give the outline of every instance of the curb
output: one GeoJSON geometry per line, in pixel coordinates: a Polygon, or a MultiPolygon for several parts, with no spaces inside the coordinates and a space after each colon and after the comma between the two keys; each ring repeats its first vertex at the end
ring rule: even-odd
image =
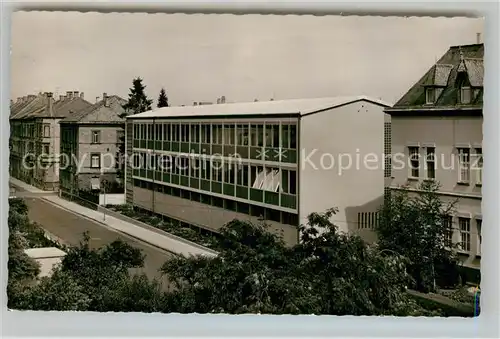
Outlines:
{"type": "MultiPolygon", "coordinates": [[[[183,254],[177,253],[169,249],[164,248],[138,237],[122,231],[111,227],[103,222],[89,217],[85,215],[75,211],[49,200],[45,199],[46,198],[41,198],[42,200],[59,208],[69,212],[80,216],[85,219],[90,221],[101,225],[107,229],[126,236],[131,238],[142,242],[148,244],[148,245],[161,250],[177,256],[184,256],[183,254]]],[[[142,226],[133,225],[137,227],[141,227],[142,226]]],[[[169,235],[163,235],[168,236],[169,235]]],[[[175,240],[177,239],[172,239],[175,240]]]]}

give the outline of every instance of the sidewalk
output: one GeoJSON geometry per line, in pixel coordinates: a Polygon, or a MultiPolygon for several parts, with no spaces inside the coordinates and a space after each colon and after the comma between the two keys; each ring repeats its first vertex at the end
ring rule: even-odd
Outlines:
{"type": "MultiPolygon", "coordinates": [[[[125,234],[172,253],[185,256],[196,255],[215,256],[216,252],[198,247],[193,246],[188,243],[175,239],[169,236],[164,232],[155,232],[146,229],[118,219],[108,215],[104,216],[104,213],[93,210],[72,202],[68,201],[57,196],[47,196],[40,199],[42,199],[56,205],[61,208],[68,210],[83,217],[91,220],[125,234]]],[[[16,179],[10,178],[10,183],[23,189],[30,192],[44,192],[40,190],[16,179]]]]}

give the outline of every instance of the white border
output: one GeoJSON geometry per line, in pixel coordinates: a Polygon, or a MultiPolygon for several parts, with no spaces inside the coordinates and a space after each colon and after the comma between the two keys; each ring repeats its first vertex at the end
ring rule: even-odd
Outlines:
{"type": "MultiPolygon", "coordinates": [[[[106,337],[112,336],[171,337],[203,336],[208,337],[235,336],[330,337],[334,336],[407,337],[500,337],[498,322],[499,312],[498,278],[499,274],[499,194],[500,190],[498,170],[499,164],[498,152],[499,146],[498,89],[499,15],[497,2],[412,2],[360,3],[300,2],[294,1],[288,2],[240,1],[232,3],[225,1],[214,3],[205,0],[177,2],[169,1],[141,3],[110,1],[79,2],[65,3],[59,0],[48,4],[32,0],[31,4],[0,3],[1,26],[0,72],[2,79],[0,90],[1,109],[0,114],[3,141],[0,151],[2,163],[8,163],[9,109],[9,99],[10,9],[31,9],[124,12],[142,11],[151,12],[197,12],[268,13],[279,14],[286,13],[323,15],[332,14],[431,16],[486,16],[485,27],[485,95],[483,131],[486,156],[484,174],[487,185],[483,186],[483,217],[489,227],[483,229],[482,282],[481,287],[484,297],[481,301],[481,317],[474,319],[450,318],[425,318],[301,316],[256,316],[200,315],[116,314],[40,312],[10,312],[3,308],[0,326],[2,336],[38,336],[57,337],[87,336],[106,337]]],[[[3,292],[7,281],[7,237],[8,189],[2,185],[1,195],[2,199],[1,212],[4,217],[2,221],[1,272],[3,292]]],[[[8,166],[1,166],[2,183],[7,186],[8,180],[8,166]]],[[[2,301],[6,306],[6,293],[2,292],[2,301]]]]}

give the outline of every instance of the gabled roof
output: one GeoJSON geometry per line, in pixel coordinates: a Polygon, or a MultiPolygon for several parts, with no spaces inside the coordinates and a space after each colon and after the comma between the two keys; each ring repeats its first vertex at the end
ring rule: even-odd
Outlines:
{"type": "Polygon", "coordinates": [[[10,112],[9,117],[13,117],[15,115],[37,97],[36,95],[29,95],[22,98],[18,98],[15,102],[10,105],[10,112]]]}
{"type": "Polygon", "coordinates": [[[107,107],[104,102],[106,101],[102,100],[93,105],[91,105],[72,114],[61,120],[60,123],[89,123],[93,124],[100,123],[124,123],[124,119],[119,116],[126,111],[122,107],[127,101],[115,95],[107,97],[107,107]]]}
{"type": "Polygon", "coordinates": [[[30,115],[35,114],[43,110],[44,108],[47,104],[47,99],[45,95],[43,94],[38,94],[34,99],[29,101],[29,102],[18,109],[17,112],[10,117],[10,119],[16,119],[14,120],[24,119],[28,117],[30,115]]]}
{"type": "Polygon", "coordinates": [[[146,118],[175,117],[209,117],[226,116],[249,115],[260,115],[264,116],[271,115],[305,115],[320,111],[334,108],[359,101],[367,101],[385,107],[390,107],[390,104],[376,99],[372,99],[365,96],[351,96],[349,97],[341,97],[319,98],[297,99],[269,101],[234,103],[228,103],[211,105],[185,106],[180,106],[157,108],[143,113],[127,116],[127,119],[146,118]]]}
{"type": "Polygon", "coordinates": [[[436,109],[443,108],[462,107],[467,106],[471,108],[482,108],[482,92],[484,68],[483,69],[484,44],[475,44],[473,45],[453,46],[441,57],[439,61],[428,70],[402,97],[394,106],[386,111],[393,111],[409,109],[416,110],[436,109]],[[479,90],[479,94],[473,99],[470,105],[461,105],[458,101],[458,89],[457,76],[461,70],[466,72],[471,86],[475,87],[479,90]],[[439,96],[433,105],[426,104],[426,96],[425,91],[427,86],[434,86],[443,89],[439,96]]]}
{"type": "Polygon", "coordinates": [[[49,98],[46,94],[40,94],[30,101],[22,107],[16,109],[10,117],[10,119],[19,120],[19,119],[42,118],[63,118],[75,112],[76,112],[92,105],[85,100],[79,97],[55,101],[53,98],[49,98]],[[53,103],[51,108],[49,104],[49,99],[53,103]]]}

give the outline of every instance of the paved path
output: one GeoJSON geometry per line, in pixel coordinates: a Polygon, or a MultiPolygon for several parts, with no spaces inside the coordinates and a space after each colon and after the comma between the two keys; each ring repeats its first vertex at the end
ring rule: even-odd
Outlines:
{"type": "MultiPolygon", "coordinates": [[[[141,240],[149,244],[160,248],[175,254],[187,256],[196,255],[216,256],[216,252],[206,248],[180,240],[170,236],[166,233],[158,230],[153,231],[110,216],[105,216],[104,213],[93,210],[72,202],[68,201],[57,196],[44,196],[43,200],[56,205],[61,208],[85,217],[89,219],[102,224],[107,227],[141,240]]],[[[10,178],[11,185],[16,186],[21,190],[31,191],[39,193],[44,192],[16,179],[10,178]]]]}
{"type": "Polygon", "coordinates": [[[98,248],[110,243],[116,239],[120,239],[137,248],[141,249],[146,256],[144,268],[134,269],[131,273],[144,273],[151,278],[159,278],[167,289],[169,285],[167,277],[162,277],[158,271],[164,262],[176,255],[191,255],[195,254],[208,255],[215,255],[213,251],[206,251],[202,248],[193,246],[187,243],[171,238],[160,231],[153,231],[131,224],[110,216],[104,218],[104,214],[49,194],[42,197],[43,193],[49,193],[33,187],[11,177],[9,185],[14,196],[18,192],[34,192],[38,197],[26,197],[25,200],[29,208],[29,218],[38,223],[47,231],[70,245],[78,245],[82,239],[83,232],[88,231],[91,238],[91,247],[98,248]]]}

